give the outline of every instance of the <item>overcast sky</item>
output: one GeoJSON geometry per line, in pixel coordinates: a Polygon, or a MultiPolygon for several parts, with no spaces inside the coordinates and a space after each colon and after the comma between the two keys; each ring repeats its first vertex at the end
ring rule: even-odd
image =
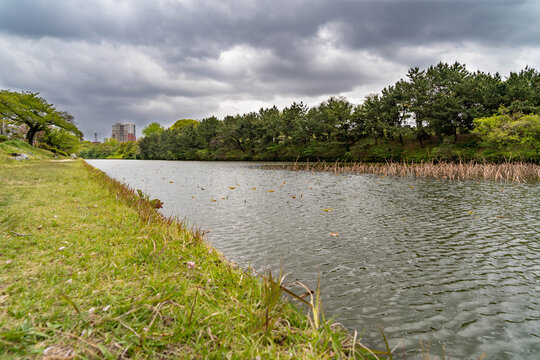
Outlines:
{"type": "Polygon", "coordinates": [[[410,67],[426,67],[440,61],[465,63],[470,71],[500,72],[504,76],[528,66],[540,70],[540,1],[536,0],[286,0],[37,0],[0,0],[0,89],[36,91],[59,109],[71,112],[87,139],[111,137],[111,124],[118,122],[136,123],[138,134],[149,123],[156,121],[168,127],[179,118],[201,119],[213,115],[220,117],[252,111],[276,104],[280,109],[295,101],[315,105],[331,96],[342,95],[354,103],[361,103],[365,96],[379,91],[403,77],[410,67]]]}

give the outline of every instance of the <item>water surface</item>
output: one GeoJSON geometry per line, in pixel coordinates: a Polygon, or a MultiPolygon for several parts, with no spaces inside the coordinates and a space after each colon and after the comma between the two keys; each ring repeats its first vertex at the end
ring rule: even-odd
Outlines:
{"type": "Polygon", "coordinates": [[[321,276],[324,311],[349,328],[364,331],[363,342],[376,347],[381,347],[380,325],[393,346],[401,342],[396,351],[398,355],[414,358],[420,347],[420,340],[430,344],[432,354],[440,354],[443,344],[449,357],[456,359],[476,359],[484,352],[488,352],[486,359],[540,359],[540,186],[536,184],[506,184],[493,182],[451,181],[428,179],[379,177],[374,175],[341,175],[266,169],[255,163],[88,160],[90,164],[103,170],[111,176],[164,201],[164,214],[188,218],[190,224],[209,231],[208,240],[230,259],[244,266],[277,269],[281,266],[289,273],[287,281],[299,280],[314,288],[319,271],[321,276]]]}

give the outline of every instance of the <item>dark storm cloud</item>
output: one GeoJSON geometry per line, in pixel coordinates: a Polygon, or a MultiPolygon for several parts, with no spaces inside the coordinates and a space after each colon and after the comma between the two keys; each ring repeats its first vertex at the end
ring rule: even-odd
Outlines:
{"type": "Polygon", "coordinates": [[[333,22],[341,25],[344,45],[354,48],[376,48],[396,44],[412,44],[451,41],[475,40],[517,45],[536,44],[540,31],[536,24],[540,11],[538,3],[532,0],[450,1],[425,0],[331,1],[211,1],[191,2],[169,1],[123,1],[109,2],[97,1],[85,2],[53,0],[42,1],[19,0],[15,1],[4,1],[0,6],[0,27],[2,31],[23,36],[115,41],[141,45],[159,45],[187,50],[187,55],[201,53],[214,54],[235,44],[242,43],[257,47],[272,48],[280,55],[287,54],[287,49],[299,40],[313,37],[322,25],[333,22]]]}
{"type": "Polygon", "coordinates": [[[144,0],[137,1],[119,0],[68,1],[64,0],[0,0],[0,87],[38,91],[52,102],[74,113],[84,131],[92,134],[95,128],[106,134],[114,121],[135,121],[141,127],[152,121],[172,122],[179,117],[204,117],[237,102],[246,105],[251,99],[272,104],[276,97],[286,97],[292,100],[315,99],[325,96],[362,91],[376,92],[401,77],[408,67],[428,65],[441,60],[463,61],[470,58],[475,50],[488,52],[481,64],[492,56],[494,65],[525,61],[534,68],[538,62],[529,50],[538,51],[540,5],[535,1],[502,1],[383,0],[373,1],[272,0],[214,1],[144,0]]]}

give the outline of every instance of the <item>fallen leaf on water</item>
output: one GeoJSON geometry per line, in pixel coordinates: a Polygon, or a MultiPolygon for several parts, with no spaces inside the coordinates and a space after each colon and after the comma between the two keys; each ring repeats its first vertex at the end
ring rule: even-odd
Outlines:
{"type": "Polygon", "coordinates": [[[474,211],[468,211],[468,214],[472,215],[473,213],[474,215],[474,211]]]}
{"type": "Polygon", "coordinates": [[[192,196],[192,198],[196,198],[196,196],[192,196]]]}
{"type": "Polygon", "coordinates": [[[255,190],[256,190],[256,187],[254,187],[250,189],[255,190]]]}
{"type": "Polygon", "coordinates": [[[274,192],[274,190],[268,190],[269,194],[270,193],[274,192]]]}
{"type": "Polygon", "coordinates": [[[210,199],[211,202],[215,202],[218,200],[214,199],[210,199]]]}
{"type": "Polygon", "coordinates": [[[173,181],[169,181],[169,183],[175,183],[173,181]]]}
{"type": "Polygon", "coordinates": [[[297,198],[295,197],[297,196],[292,196],[293,199],[297,198]]]}
{"type": "Polygon", "coordinates": [[[235,189],[235,187],[231,186],[230,185],[229,189],[235,189]]]}
{"type": "Polygon", "coordinates": [[[333,237],[337,237],[339,234],[336,232],[332,232],[329,234],[333,237]]]}
{"type": "Polygon", "coordinates": [[[329,209],[322,209],[322,211],[329,212],[329,211],[333,211],[333,209],[331,208],[327,208],[329,209]]]}
{"type": "Polygon", "coordinates": [[[411,185],[410,188],[413,189],[415,187],[411,185]]]}

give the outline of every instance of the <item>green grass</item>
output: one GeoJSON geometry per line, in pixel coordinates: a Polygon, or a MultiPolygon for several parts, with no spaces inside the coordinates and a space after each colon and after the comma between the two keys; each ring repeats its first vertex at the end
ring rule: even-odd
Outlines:
{"type": "Polygon", "coordinates": [[[367,352],[350,336],[336,325],[319,317],[315,321],[305,315],[306,309],[297,309],[281,297],[281,277],[272,279],[267,273],[264,280],[235,267],[205,243],[201,233],[187,230],[171,219],[165,219],[152,208],[152,204],[99,172],[90,169],[81,162],[26,161],[0,163],[0,358],[31,358],[45,356],[58,359],[77,358],[234,358],[288,359],[365,358],[367,352]]]}

